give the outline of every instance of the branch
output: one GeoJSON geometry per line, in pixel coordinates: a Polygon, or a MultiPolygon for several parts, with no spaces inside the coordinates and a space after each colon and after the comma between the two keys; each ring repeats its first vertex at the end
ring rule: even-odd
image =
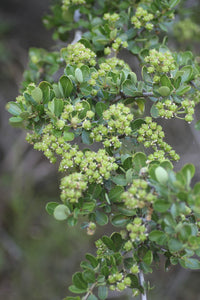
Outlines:
{"type": "Polygon", "coordinates": [[[115,103],[122,99],[130,99],[137,98],[146,97],[150,97],[154,96],[153,92],[144,92],[139,96],[140,95],[136,96],[127,96],[122,92],[120,92],[120,96],[119,94],[113,101],[110,102],[115,103]]]}
{"type": "MultiPolygon", "coordinates": [[[[71,43],[71,44],[75,44],[76,43],[81,39],[82,35],[82,31],[80,30],[76,30],[74,34],[74,38],[72,42],[71,43]]],[[[79,10],[77,10],[79,9],[75,10],[74,15],[74,22],[75,22],[77,23],[80,19],[81,15],[79,10]]]]}
{"type": "MultiPolygon", "coordinates": [[[[139,275],[140,283],[143,288],[144,288],[144,282],[145,283],[143,271],[140,270],[139,275]]],[[[144,289],[144,293],[141,294],[141,300],[147,300],[147,297],[146,290],[144,289]]]]}
{"type": "Polygon", "coordinates": [[[87,300],[95,286],[96,286],[97,283],[95,283],[97,282],[93,283],[91,287],[87,293],[82,299],[83,300],[87,300]]]}

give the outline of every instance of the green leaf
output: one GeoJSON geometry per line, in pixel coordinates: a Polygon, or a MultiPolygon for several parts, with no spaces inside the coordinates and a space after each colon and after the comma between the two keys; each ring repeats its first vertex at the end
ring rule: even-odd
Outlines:
{"type": "Polygon", "coordinates": [[[86,287],[85,289],[80,289],[75,286],[76,285],[73,285],[69,286],[69,291],[76,294],[81,294],[86,292],[87,291],[86,287]]]}
{"type": "Polygon", "coordinates": [[[124,204],[119,204],[118,203],[117,208],[119,212],[120,213],[126,216],[132,216],[136,215],[136,209],[131,209],[127,208],[124,204]]]}
{"type": "Polygon", "coordinates": [[[196,259],[192,258],[184,257],[186,258],[179,259],[179,262],[182,267],[188,269],[200,269],[200,261],[196,259]]]}
{"type": "Polygon", "coordinates": [[[84,97],[89,96],[91,94],[93,87],[86,82],[84,82],[80,84],[80,89],[83,96],[84,97]]]}
{"type": "Polygon", "coordinates": [[[121,234],[114,232],[111,236],[111,238],[114,244],[116,252],[117,250],[118,252],[121,248],[123,244],[123,240],[121,236],[121,234]]]}
{"type": "Polygon", "coordinates": [[[47,81],[42,81],[41,83],[40,81],[39,88],[41,89],[42,93],[43,102],[44,104],[48,103],[51,99],[50,98],[50,87],[51,87],[50,83],[46,82],[47,81]]]}
{"type": "Polygon", "coordinates": [[[142,77],[145,82],[151,82],[152,84],[152,79],[150,75],[147,70],[147,67],[144,66],[142,69],[142,77]]]}
{"type": "Polygon", "coordinates": [[[186,93],[191,89],[191,86],[187,85],[182,85],[176,90],[176,94],[179,96],[181,96],[186,93]]]}
{"type": "Polygon", "coordinates": [[[162,213],[167,211],[169,208],[171,204],[167,202],[164,201],[166,200],[160,199],[158,200],[156,200],[153,205],[155,211],[160,212],[162,213]]]}
{"type": "Polygon", "coordinates": [[[37,103],[41,103],[43,98],[43,94],[41,89],[38,87],[35,88],[35,89],[31,91],[31,95],[33,98],[37,103]]]}
{"type": "Polygon", "coordinates": [[[143,120],[145,119],[136,119],[135,121],[131,122],[131,127],[133,131],[134,131],[138,130],[141,126],[142,124],[147,123],[143,120]]]}
{"type": "Polygon", "coordinates": [[[165,184],[167,183],[169,176],[168,178],[168,174],[167,172],[163,167],[159,166],[155,169],[155,175],[158,182],[164,185],[165,184]]]}
{"type": "Polygon", "coordinates": [[[125,175],[116,175],[115,177],[111,177],[112,182],[113,182],[117,185],[122,186],[126,186],[127,185],[127,181],[125,177],[123,176],[125,175]]]}
{"type": "Polygon", "coordinates": [[[133,96],[133,95],[136,90],[135,84],[129,79],[126,79],[122,85],[122,89],[125,95],[129,96],[133,96]]]}
{"type": "Polygon", "coordinates": [[[80,69],[81,69],[83,77],[83,81],[86,82],[89,80],[90,76],[90,68],[86,65],[82,65],[80,69]]]}
{"type": "Polygon", "coordinates": [[[67,220],[67,224],[71,227],[75,226],[77,224],[78,220],[72,216],[69,216],[67,220]]]}
{"type": "Polygon", "coordinates": [[[98,266],[98,262],[97,258],[92,255],[88,253],[85,255],[85,256],[87,260],[91,263],[92,267],[95,268],[98,266]]]}
{"type": "Polygon", "coordinates": [[[146,274],[151,273],[153,272],[151,271],[153,271],[151,267],[143,262],[141,262],[140,265],[141,270],[146,274]]]}
{"type": "Polygon", "coordinates": [[[174,265],[178,264],[178,262],[179,262],[177,257],[175,257],[171,256],[170,259],[171,264],[174,265]]]}
{"type": "Polygon", "coordinates": [[[83,109],[79,112],[78,116],[80,119],[84,119],[86,116],[88,110],[90,110],[90,103],[89,105],[88,101],[82,100],[81,103],[83,107],[83,109]]]}
{"type": "Polygon", "coordinates": [[[65,131],[63,135],[65,141],[73,141],[75,137],[74,133],[73,132],[65,131]]]}
{"type": "Polygon", "coordinates": [[[61,204],[57,206],[56,206],[53,213],[55,219],[61,221],[67,219],[67,217],[68,217],[70,213],[69,208],[65,205],[61,204]]]}
{"type": "Polygon", "coordinates": [[[87,131],[83,129],[81,137],[82,138],[82,142],[85,144],[89,145],[93,143],[93,141],[91,137],[90,136],[90,132],[87,131]]]}
{"type": "Polygon", "coordinates": [[[19,104],[14,102],[8,102],[6,106],[7,111],[11,114],[15,116],[19,116],[22,112],[22,111],[19,104]]]}
{"type": "Polygon", "coordinates": [[[159,111],[155,104],[153,104],[150,110],[150,113],[153,118],[158,118],[159,116],[159,111]]]}
{"type": "Polygon", "coordinates": [[[174,238],[170,238],[172,239],[169,239],[168,243],[169,251],[173,253],[182,250],[183,246],[183,244],[181,242],[174,238]]]}
{"type": "Polygon", "coordinates": [[[109,276],[110,272],[110,271],[107,265],[104,265],[101,269],[101,274],[106,277],[109,276]]]}
{"type": "Polygon", "coordinates": [[[55,208],[60,204],[55,202],[54,202],[51,202],[47,203],[45,208],[47,212],[49,215],[53,215],[55,208]]]}
{"type": "Polygon", "coordinates": [[[116,186],[112,189],[111,190],[108,195],[110,200],[113,201],[121,202],[120,201],[120,195],[124,192],[124,188],[121,186],[116,186]]]}
{"type": "Polygon", "coordinates": [[[100,211],[96,211],[95,215],[96,217],[96,221],[99,225],[103,226],[107,224],[108,222],[108,216],[104,213],[100,211]]]}
{"type": "Polygon", "coordinates": [[[87,299],[88,300],[98,300],[98,299],[95,295],[91,294],[87,299]]]}
{"type": "Polygon", "coordinates": [[[193,67],[188,65],[189,66],[184,66],[183,69],[182,67],[180,71],[184,73],[182,75],[181,78],[182,82],[188,82],[192,80],[194,76],[193,75],[193,67]]]}
{"type": "Polygon", "coordinates": [[[82,38],[78,41],[85,46],[87,48],[92,49],[92,46],[89,40],[85,38],[82,38]]]}
{"type": "Polygon", "coordinates": [[[127,257],[129,258],[125,258],[124,261],[124,265],[126,269],[130,269],[133,265],[134,263],[134,259],[131,257],[127,257]]]}
{"type": "Polygon", "coordinates": [[[175,220],[171,214],[172,213],[166,213],[164,219],[165,224],[170,227],[175,227],[177,224],[175,220]]]}
{"type": "Polygon", "coordinates": [[[82,83],[83,81],[83,75],[81,69],[77,68],[75,71],[75,77],[78,82],[82,83]]]}
{"type": "Polygon", "coordinates": [[[71,79],[67,76],[63,75],[60,79],[58,85],[61,93],[64,98],[66,98],[70,96],[73,89],[73,85],[71,79]]]}
{"type": "Polygon", "coordinates": [[[113,226],[118,227],[123,227],[127,225],[129,221],[129,219],[123,215],[121,214],[117,214],[119,215],[114,215],[116,216],[112,217],[111,222],[113,226]]]}
{"type": "Polygon", "coordinates": [[[168,31],[168,29],[166,25],[168,24],[165,22],[159,22],[159,24],[158,24],[161,29],[162,30],[166,32],[168,31]]]}
{"type": "Polygon", "coordinates": [[[108,249],[115,251],[115,247],[113,242],[112,239],[107,236],[103,236],[101,239],[105,245],[106,245],[108,249]]]}
{"type": "Polygon", "coordinates": [[[166,97],[170,95],[171,93],[171,91],[169,87],[167,86],[164,86],[160,87],[157,91],[162,97],[166,97]]]}
{"type": "Polygon", "coordinates": [[[143,262],[148,265],[152,265],[151,264],[153,260],[153,254],[151,250],[148,250],[144,257],[142,259],[143,262]]]}
{"type": "Polygon", "coordinates": [[[146,162],[147,158],[145,154],[142,152],[138,152],[133,156],[133,160],[134,168],[136,172],[139,172],[141,169],[142,168],[146,166],[146,162]]]}
{"type": "Polygon", "coordinates": [[[75,287],[77,287],[77,288],[82,290],[87,289],[88,285],[83,278],[83,276],[81,272],[77,272],[73,275],[72,280],[72,282],[75,287]]]}
{"type": "Polygon", "coordinates": [[[96,206],[96,202],[84,202],[82,207],[83,213],[84,215],[85,213],[85,211],[92,212],[96,206]]]}
{"type": "Polygon", "coordinates": [[[180,0],[170,0],[169,4],[170,8],[174,8],[176,6],[180,3],[180,0]]]}
{"type": "Polygon", "coordinates": [[[164,168],[164,169],[171,170],[173,169],[173,164],[168,160],[164,160],[166,161],[162,161],[160,164],[160,166],[164,168]]]}
{"type": "Polygon", "coordinates": [[[168,87],[172,92],[173,88],[173,87],[169,78],[167,75],[162,75],[160,81],[161,85],[165,87],[168,87]]]}
{"type": "Polygon", "coordinates": [[[90,262],[86,261],[82,261],[80,264],[80,267],[84,269],[84,270],[89,269],[93,270],[93,268],[90,262]]]}
{"type": "Polygon", "coordinates": [[[52,101],[53,107],[53,113],[56,115],[54,116],[60,117],[60,116],[63,111],[64,103],[62,99],[55,99],[52,101]]]}
{"type": "Polygon", "coordinates": [[[157,230],[153,230],[155,231],[150,232],[149,237],[150,240],[155,242],[160,245],[161,245],[165,244],[167,237],[165,233],[161,231],[157,230]]]}
{"type": "Polygon", "coordinates": [[[192,164],[186,164],[181,170],[181,172],[184,176],[189,187],[192,177],[193,179],[193,177],[195,173],[195,166],[192,164]]]}
{"type": "Polygon", "coordinates": [[[139,281],[137,276],[132,274],[129,274],[125,277],[129,277],[131,280],[131,288],[140,288],[140,286],[139,281]]]}
{"type": "Polygon", "coordinates": [[[88,270],[86,270],[82,273],[83,277],[84,280],[88,283],[94,283],[95,281],[95,272],[92,270],[86,269],[88,270]]]}
{"type": "Polygon", "coordinates": [[[37,106],[38,104],[33,98],[30,94],[26,93],[24,93],[24,97],[26,101],[26,103],[30,104],[34,106],[37,106]]]}
{"type": "Polygon", "coordinates": [[[102,102],[98,102],[95,107],[96,113],[97,113],[99,117],[101,117],[103,113],[107,108],[107,105],[106,104],[102,102]]]}
{"type": "Polygon", "coordinates": [[[98,296],[101,300],[105,300],[107,298],[108,294],[108,290],[106,286],[99,286],[98,289],[98,296]]]}
{"type": "Polygon", "coordinates": [[[88,188],[88,194],[89,194],[95,198],[96,198],[101,194],[102,188],[100,184],[93,183],[95,184],[90,184],[88,188]]]}
{"type": "Polygon", "coordinates": [[[127,171],[127,170],[132,168],[133,167],[132,156],[129,157],[128,157],[124,160],[123,164],[123,168],[127,171]]]}
{"type": "Polygon", "coordinates": [[[24,120],[20,117],[13,117],[9,118],[9,120],[10,125],[12,125],[14,127],[22,127],[23,126],[23,122],[24,120]]]}

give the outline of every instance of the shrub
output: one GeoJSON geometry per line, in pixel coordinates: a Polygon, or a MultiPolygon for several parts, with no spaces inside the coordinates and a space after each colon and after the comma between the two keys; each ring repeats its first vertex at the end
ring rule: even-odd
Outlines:
{"type": "Polygon", "coordinates": [[[84,225],[89,235],[95,234],[96,225],[103,226],[109,222],[117,229],[109,236],[105,235],[96,241],[96,256],[86,254],[86,260],[81,262],[82,271],[74,273],[69,291],[83,296],[67,297],[68,300],[76,299],[91,300],[107,298],[108,290],[122,291],[129,287],[134,297],[140,293],[145,300],[147,287],[144,281],[144,275],[152,271],[152,265],[159,262],[160,256],[165,256],[165,266],[180,264],[183,268],[200,269],[200,241],[199,231],[200,201],[200,182],[191,187],[191,181],[196,169],[192,164],[187,164],[178,172],[173,171],[173,162],[179,160],[179,156],[165,140],[165,133],[156,120],[160,117],[168,119],[177,118],[190,123],[193,119],[195,107],[199,101],[199,64],[192,52],[173,52],[167,46],[167,40],[164,36],[174,17],[179,0],[161,1],[140,1],[62,0],[52,6],[52,15],[44,17],[44,22],[47,27],[55,27],[54,37],[66,41],[69,31],[81,29],[82,33],[80,39],[57,51],[51,52],[41,49],[31,48],[29,68],[25,73],[21,95],[13,102],[8,102],[7,109],[13,115],[10,119],[10,124],[27,130],[27,142],[31,143],[35,149],[42,151],[52,164],[59,160],[59,172],[63,173],[60,186],[62,203],[51,202],[47,204],[46,209],[49,214],[71,226],[76,225],[80,217],[85,219],[84,225]],[[137,58],[141,65],[141,81],[124,60],[118,58],[123,49],[137,58]],[[143,117],[146,103],[151,103],[150,114],[143,117]],[[55,75],[59,69],[64,74],[56,81],[55,75]]]}

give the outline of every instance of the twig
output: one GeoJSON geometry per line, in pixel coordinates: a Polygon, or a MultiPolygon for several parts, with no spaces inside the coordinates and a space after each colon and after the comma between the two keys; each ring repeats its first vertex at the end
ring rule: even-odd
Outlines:
{"type": "MultiPolygon", "coordinates": [[[[143,288],[144,288],[144,282],[145,283],[143,271],[140,270],[139,275],[140,283],[143,288]]],[[[145,288],[144,291],[144,293],[141,293],[141,300],[147,300],[147,296],[145,288]]]]}
{"type": "Polygon", "coordinates": [[[138,98],[147,97],[151,97],[155,95],[151,92],[144,92],[140,95],[134,96],[127,96],[122,92],[120,92],[120,96],[119,94],[115,99],[110,102],[115,103],[122,99],[129,99],[138,98]]]}
{"type": "Polygon", "coordinates": [[[96,285],[96,282],[94,283],[93,284],[87,293],[82,299],[83,300],[87,300],[87,299],[90,295],[92,291],[96,285]]]}
{"type": "MultiPolygon", "coordinates": [[[[71,43],[72,45],[76,43],[81,39],[82,35],[82,31],[80,30],[76,30],[74,34],[74,38],[72,42],[71,43]]],[[[79,9],[75,10],[74,15],[74,21],[77,22],[80,20],[81,14],[79,10],[77,10],[79,9]]]]}

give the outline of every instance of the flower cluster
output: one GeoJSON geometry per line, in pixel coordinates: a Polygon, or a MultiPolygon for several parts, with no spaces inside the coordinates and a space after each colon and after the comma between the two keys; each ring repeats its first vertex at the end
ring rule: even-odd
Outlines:
{"type": "Polygon", "coordinates": [[[181,104],[184,110],[184,113],[186,113],[185,118],[184,116],[185,121],[190,122],[195,118],[193,118],[194,112],[195,102],[193,101],[191,101],[187,99],[186,99],[184,100],[183,100],[181,104]]]}
{"type": "MultiPolygon", "coordinates": [[[[99,69],[94,72],[92,72],[91,77],[90,81],[89,79],[89,83],[91,86],[95,86],[97,85],[102,88],[105,89],[111,89],[110,78],[110,72],[120,75],[122,69],[125,69],[130,70],[130,67],[122,60],[115,57],[113,57],[107,59],[99,65],[99,69]]],[[[111,48],[107,47],[107,51],[108,50],[111,48]]]]}
{"type": "Polygon", "coordinates": [[[74,128],[75,129],[79,126],[83,127],[85,129],[89,129],[91,128],[91,124],[89,120],[93,118],[94,114],[94,112],[90,110],[84,113],[85,109],[83,103],[83,102],[86,103],[84,99],[81,99],[82,103],[80,102],[78,102],[74,105],[69,103],[64,106],[64,110],[62,114],[61,113],[61,117],[56,124],[56,125],[58,129],[62,129],[65,125],[69,125],[69,126],[74,128]],[[84,120],[84,121],[82,124],[81,122],[84,120]],[[80,116],[81,114],[81,118],[80,116]]]}
{"type": "Polygon", "coordinates": [[[162,127],[155,122],[153,122],[151,117],[146,117],[145,120],[146,123],[142,124],[142,125],[138,131],[138,139],[137,137],[138,142],[142,142],[146,148],[152,147],[155,152],[154,153],[149,155],[148,160],[150,161],[157,160],[161,161],[165,160],[165,156],[166,154],[174,160],[179,160],[179,155],[174,151],[170,145],[163,141],[163,139],[165,136],[164,131],[163,133],[162,127]],[[158,146],[160,149],[162,150],[158,150],[158,146]]]}
{"type": "Polygon", "coordinates": [[[193,120],[193,116],[194,112],[195,102],[190,100],[186,99],[182,101],[181,105],[174,103],[170,100],[168,99],[163,102],[158,102],[156,103],[156,107],[158,110],[159,116],[163,117],[167,119],[171,119],[171,118],[180,114],[185,114],[185,118],[184,116],[185,121],[190,122],[193,120]]]}
{"type": "Polygon", "coordinates": [[[66,143],[64,146],[64,147],[66,150],[61,153],[62,157],[62,159],[59,166],[59,170],[60,172],[64,172],[71,168],[76,167],[74,166],[79,165],[82,160],[84,155],[83,152],[78,150],[78,146],[76,145],[72,146],[66,143]],[[68,149],[67,150],[65,145],[68,145],[68,149]]]}
{"type": "Polygon", "coordinates": [[[87,183],[83,174],[79,173],[73,173],[61,179],[61,183],[60,188],[62,190],[61,195],[61,200],[64,202],[76,203],[83,193],[87,188],[87,183]]]}
{"type": "Polygon", "coordinates": [[[134,179],[132,184],[129,189],[121,194],[121,198],[124,202],[127,208],[133,209],[136,208],[142,208],[148,205],[154,201],[156,197],[150,192],[148,190],[148,182],[142,179],[134,179]]]}
{"type": "Polygon", "coordinates": [[[150,73],[154,73],[155,75],[153,79],[155,83],[160,81],[160,76],[165,73],[167,73],[175,69],[175,61],[172,55],[169,51],[163,52],[157,51],[156,49],[152,49],[149,51],[149,55],[145,57],[144,61],[150,65],[147,69],[147,71],[150,73]]]}
{"type": "Polygon", "coordinates": [[[159,116],[163,117],[167,119],[170,119],[175,116],[178,108],[178,105],[172,102],[172,101],[168,99],[163,102],[157,102],[156,105],[155,105],[158,110],[159,116]]]}
{"type": "Polygon", "coordinates": [[[96,59],[95,61],[96,54],[91,50],[87,48],[82,44],[79,42],[75,43],[77,44],[69,44],[68,47],[62,49],[61,52],[62,55],[64,60],[66,61],[66,64],[77,65],[75,66],[80,67],[84,64],[87,64],[93,66],[97,65],[96,64],[96,59]]]}
{"type": "Polygon", "coordinates": [[[126,277],[124,273],[118,272],[108,276],[108,281],[110,285],[110,287],[109,285],[110,290],[114,291],[114,290],[118,291],[122,291],[124,290],[131,285],[131,281],[130,277],[126,277]]]}
{"type": "MultiPolygon", "coordinates": [[[[63,137],[59,136],[60,137],[56,137],[53,133],[54,126],[52,124],[48,124],[43,130],[43,132],[42,136],[38,137],[38,141],[35,141],[34,139],[35,135],[27,134],[27,136],[26,140],[31,143],[34,143],[34,149],[38,150],[43,151],[45,156],[49,159],[51,163],[55,163],[57,160],[55,153],[58,154],[62,154],[65,141],[64,141],[63,137]]],[[[67,150],[69,146],[70,148],[70,145],[66,144],[67,150]]]]}
{"type": "Polygon", "coordinates": [[[127,48],[128,46],[128,45],[127,41],[122,41],[122,39],[118,37],[118,38],[115,39],[114,43],[112,43],[112,48],[114,51],[118,51],[120,47],[127,48]]]}
{"type": "Polygon", "coordinates": [[[146,230],[147,230],[144,224],[142,226],[142,219],[138,217],[134,218],[134,219],[132,223],[127,224],[126,229],[128,230],[130,239],[133,243],[136,242],[144,242],[146,240],[147,236],[146,230]]]}
{"type": "Polygon", "coordinates": [[[115,158],[113,157],[108,156],[105,150],[103,149],[98,150],[98,152],[86,151],[84,154],[82,151],[78,151],[78,146],[73,146],[70,150],[63,153],[62,158],[59,169],[59,171],[64,171],[68,169],[69,168],[75,167],[79,167],[81,173],[84,174],[86,180],[91,183],[93,182],[102,183],[104,178],[107,179],[110,177],[111,172],[117,170],[118,166],[115,162],[114,164],[115,158]]]}
{"type": "Polygon", "coordinates": [[[44,154],[53,164],[57,159],[56,155],[62,156],[59,167],[59,171],[64,172],[71,168],[78,168],[81,174],[84,174],[84,177],[87,182],[93,182],[102,183],[104,179],[109,179],[111,172],[115,171],[119,167],[115,162],[115,158],[108,155],[104,149],[97,150],[99,152],[87,151],[79,151],[78,145],[71,145],[65,141],[64,135],[60,132],[57,137],[54,133],[54,127],[52,124],[48,124],[43,130],[42,137],[35,134],[27,134],[27,141],[34,144],[34,149],[40,150],[44,152],[44,154]]]}
{"type": "Polygon", "coordinates": [[[107,21],[108,21],[108,24],[110,25],[111,29],[119,19],[120,18],[119,14],[115,13],[111,14],[110,13],[106,13],[103,15],[103,19],[107,21]]]}
{"type": "Polygon", "coordinates": [[[87,2],[84,0],[62,0],[62,9],[64,10],[68,10],[68,8],[72,5],[79,5],[84,4],[87,2]]]}
{"type": "Polygon", "coordinates": [[[135,13],[135,14],[131,19],[131,23],[134,24],[135,28],[139,28],[144,27],[148,30],[150,31],[152,30],[154,26],[153,25],[150,21],[152,21],[154,18],[153,14],[149,13],[147,13],[149,12],[141,7],[138,7],[135,13]]]}
{"type": "Polygon", "coordinates": [[[100,238],[99,241],[98,239],[95,243],[95,245],[97,249],[96,254],[97,254],[97,258],[100,258],[101,259],[106,257],[107,256],[107,252],[109,251],[107,247],[100,238]]]}
{"type": "Polygon", "coordinates": [[[104,179],[109,179],[110,176],[112,171],[115,171],[118,167],[118,166],[115,162],[115,158],[113,157],[108,156],[105,150],[104,149],[100,149],[96,154],[96,152],[88,151],[85,152],[84,157],[81,162],[79,166],[82,173],[85,174],[88,182],[93,183],[91,182],[102,183],[104,179]]]}
{"type": "Polygon", "coordinates": [[[132,130],[130,124],[133,119],[133,115],[130,113],[130,109],[120,102],[119,104],[115,105],[111,105],[110,108],[103,113],[103,120],[104,120],[106,124],[105,125],[101,124],[93,129],[90,136],[96,141],[104,141],[103,143],[105,147],[109,147],[114,146],[114,148],[118,148],[121,146],[121,142],[119,140],[118,136],[123,135],[130,135],[132,130]]]}
{"type": "Polygon", "coordinates": [[[122,103],[119,103],[115,105],[111,105],[108,110],[104,111],[103,115],[103,119],[107,121],[108,128],[109,132],[114,133],[116,132],[121,135],[124,134],[128,135],[129,134],[131,133],[131,129],[130,124],[133,119],[133,114],[130,113],[130,109],[127,107],[122,103]]]}

